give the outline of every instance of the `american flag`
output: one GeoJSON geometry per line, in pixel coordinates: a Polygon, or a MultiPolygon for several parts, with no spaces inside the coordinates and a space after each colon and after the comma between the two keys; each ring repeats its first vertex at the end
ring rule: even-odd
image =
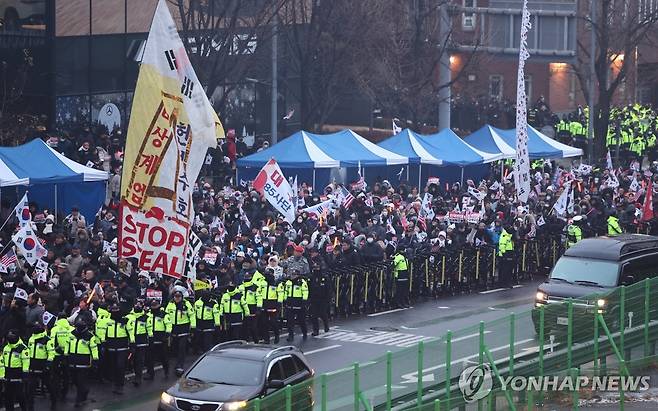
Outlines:
{"type": "Polygon", "coordinates": [[[16,263],[17,259],[16,255],[13,249],[10,249],[7,253],[0,258],[0,264],[6,267],[16,263]]]}
{"type": "Polygon", "coordinates": [[[339,193],[338,197],[341,201],[341,205],[348,209],[351,205],[355,199],[353,195],[343,186],[339,186],[339,193]]]}

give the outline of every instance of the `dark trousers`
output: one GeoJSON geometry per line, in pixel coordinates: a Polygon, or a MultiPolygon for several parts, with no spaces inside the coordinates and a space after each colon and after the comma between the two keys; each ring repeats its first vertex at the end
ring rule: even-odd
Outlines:
{"type": "Polygon", "coordinates": [[[294,307],[296,306],[291,306],[286,308],[286,318],[288,330],[289,338],[294,338],[294,328],[296,324],[300,326],[303,336],[306,337],[307,335],[306,312],[306,307],[302,306],[294,307]]]}
{"type": "Polygon", "coordinates": [[[154,364],[156,361],[162,364],[165,377],[169,375],[169,368],[168,349],[167,342],[155,342],[155,341],[150,344],[146,353],[146,364],[147,372],[150,376],[154,376],[154,364]]]}
{"type": "Polygon", "coordinates": [[[176,358],[175,368],[178,370],[182,370],[184,368],[184,364],[186,353],[188,341],[189,334],[184,334],[182,335],[172,335],[172,349],[175,354],[176,358]]]}
{"type": "Polygon", "coordinates": [[[195,333],[198,337],[198,343],[202,353],[204,353],[209,350],[214,346],[215,342],[215,329],[207,329],[201,330],[197,329],[195,333]]]}
{"type": "Polygon", "coordinates": [[[398,273],[398,277],[396,280],[395,303],[397,307],[403,307],[408,305],[409,285],[409,281],[408,276],[406,271],[402,271],[398,273]]]}
{"type": "Polygon", "coordinates": [[[513,280],[514,263],[515,264],[514,258],[511,255],[507,256],[511,253],[507,253],[500,258],[499,273],[499,282],[501,286],[506,287],[511,287],[513,280]]]}
{"type": "Polygon", "coordinates": [[[255,312],[250,315],[245,317],[244,322],[244,326],[245,338],[246,340],[253,339],[254,343],[258,343],[259,341],[258,323],[257,312],[255,312]]]}
{"type": "Polygon", "coordinates": [[[115,390],[122,390],[125,382],[125,372],[127,364],[129,350],[120,351],[108,349],[106,353],[107,359],[107,365],[109,366],[108,373],[111,380],[114,386],[115,390]]]}
{"type": "Polygon", "coordinates": [[[26,390],[26,406],[29,411],[34,411],[34,399],[39,382],[47,389],[50,397],[51,406],[55,405],[57,401],[56,393],[54,390],[53,382],[49,370],[44,370],[40,373],[30,372],[28,376],[26,390]]]}
{"type": "Polygon", "coordinates": [[[279,342],[280,331],[279,316],[279,311],[274,309],[268,309],[262,313],[261,317],[264,325],[260,328],[263,332],[263,337],[264,341],[268,344],[270,343],[270,330],[274,336],[274,342],[277,343],[279,342]]]}
{"type": "Polygon", "coordinates": [[[26,406],[24,394],[24,385],[23,381],[4,381],[4,403],[6,411],[14,411],[14,404],[18,402],[21,410],[27,410],[26,406]]]}
{"type": "Polygon", "coordinates": [[[71,368],[73,376],[73,380],[76,387],[76,396],[75,403],[78,404],[83,402],[87,400],[90,389],[89,386],[89,380],[90,368],[71,368]]]}
{"type": "Polygon", "coordinates": [[[319,320],[321,319],[323,323],[325,332],[329,331],[329,301],[314,300],[311,304],[311,319],[313,331],[315,334],[319,333],[319,320]]]}
{"type": "Polygon", "coordinates": [[[62,399],[66,398],[70,384],[70,371],[68,366],[66,357],[59,355],[54,358],[52,371],[53,375],[53,388],[56,396],[62,399]]]}
{"type": "Polygon", "coordinates": [[[133,365],[135,376],[134,383],[141,383],[145,361],[147,346],[135,347],[133,358],[133,365]]]}

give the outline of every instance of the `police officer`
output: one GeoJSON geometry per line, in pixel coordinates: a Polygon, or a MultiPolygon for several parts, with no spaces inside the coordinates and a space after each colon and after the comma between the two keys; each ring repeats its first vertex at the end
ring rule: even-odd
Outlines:
{"type": "Polygon", "coordinates": [[[567,248],[572,246],[582,239],[582,230],[579,225],[583,218],[581,215],[577,215],[572,218],[572,221],[568,224],[566,228],[567,232],[567,248]]]}
{"type": "Polygon", "coordinates": [[[115,303],[109,308],[110,318],[105,322],[104,327],[96,331],[104,345],[105,353],[107,357],[107,373],[110,377],[113,383],[113,388],[112,392],[119,395],[123,394],[123,388],[125,381],[125,371],[130,348],[130,338],[127,325],[128,319],[122,315],[119,305],[115,303]]]}
{"type": "Polygon", "coordinates": [[[285,298],[285,292],[283,283],[277,283],[274,276],[273,270],[268,268],[265,271],[264,277],[266,282],[264,287],[261,288],[263,304],[262,323],[261,329],[263,333],[262,337],[268,345],[270,342],[270,330],[274,334],[274,344],[279,343],[280,333],[279,319],[283,302],[285,298]]]}
{"type": "Polygon", "coordinates": [[[303,278],[297,270],[293,270],[291,278],[286,281],[284,286],[286,294],[286,319],[288,330],[288,336],[287,341],[291,342],[294,338],[294,328],[296,323],[300,326],[304,341],[307,337],[306,311],[307,311],[306,305],[308,301],[309,293],[308,284],[305,278],[303,278]]]}
{"type": "Polygon", "coordinates": [[[311,321],[313,330],[312,335],[315,336],[319,335],[319,318],[323,323],[325,332],[329,332],[329,311],[331,291],[331,282],[328,276],[320,269],[320,265],[313,262],[311,264],[311,274],[309,292],[311,321]]]}
{"type": "Polygon", "coordinates": [[[54,344],[55,354],[52,371],[54,390],[58,394],[60,399],[65,399],[68,392],[70,380],[70,375],[66,357],[64,353],[69,341],[70,335],[74,328],[68,322],[66,314],[62,312],[58,316],[58,318],[50,331],[50,337],[54,344]]]}
{"type": "Polygon", "coordinates": [[[33,326],[34,332],[28,341],[28,377],[26,393],[26,404],[28,410],[34,410],[34,398],[38,384],[41,382],[43,386],[47,388],[50,395],[51,408],[55,409],[57,401],[56,394],[52,382],[50,371],[55,355],[55,348],[54,341],[48,335],[42,322],[38,321],[33,326]]]}
{"type": "Polygon", "coordinates": [[[147,376],[144,378],[151,381],[154,377],[154,361],[158,361],[162,364],[165,380],[169,375],[169,366],[168,351],[170,340],[170,336],[172,329],[170,318],[162,308],[159,300],[154,299],[151,302],[150,310],[147,315],[147,329],[149,340],[149,348],[146,358],[147,376]]]}
{"type": "Polygon", "coordinates": [[[259,284],[262,284],[260,279],[254,280],[254,276],[249,271],[245,275],[245,280],[240,286],[241,292],[243,293],[245,301],[250,312],[245,316],[244,331],[245,337],[251,337],[255,343],[259,343],[258,316],[262,309],[263,303],[261,287],[259,284]]]}
{"type": "Polygon", "coordinates": [[[619,220],[616,215],[616,210],[612,210],[611,214],[610,215],[607,220],[607,235],[610,236],[616,236],[620,234],[623,232],[621,227],[619,223],[619,220]]]}
{"type": "Polygon", "coordinates": [[[129,334],[129,338],[132,345],[133,362],[133,366],[135,374],[133,385],[138,386],[141,384],[144,365],[145,363],[146,350],[149,346],[148,341],[148,337],[147,316],[144,310],[143,302],[138,299],[131,313],[126,316],[128,320],[127,327],[129,334]]]}
{"type": "Polygon", "coordinates": [[[0,375],[4,380],[4,398],[5,410],[9,411],[13,411],[15,402],[19,402],[21,409],[26,409],[25,405],[24,390],[24,374],[28,371],[29,363],[29,354],[26,346],[20,338],[17,330],[13,329],[8,331],[6,338],[6,344],[3,349],[2,354],[2,367],[0,367],[0,375]]]}
{"type": "Polygon", "coordinates": [[[220,313],[219,305],[214,297],[209,291],[203,291],[197,300],[194,305],[196,320],[196,331],[198,347],[202,352],[209,350],[212,346],[215,340],[215,332],[220,324],[220,313]]]}
{"type": "Polygon", "coordinates": [[[513,230],[512,226],[508,224],[502,230],[500,234],[498,246],[498,257],[500,258],[499,271],[499,281],[502,287],[510,287],[513,278],[514,264],[514,251],[513,230]]]}
{"type": "Polygon", "coordinates": [[[236,286],[233,282],[230,282],[222,296],[220,307],[220,315],[223,322],[223,326],[226,331],[226,336],[229,340],[242,338],[244,318],[249,315],[249,308],[244,297],[244,295],[241,288],[236,286]]]}
{"type": "Polygon", "coordinates": [[[406,257],[404,254],[404,247],[397,247],[396,252],[393,258],[393,277],[395,281],[395,303],[398,308],[408,306],[409,279],[408,262],[406,257]]]}
{"type": "MultiPolygon", "coordinates": [[[[98,352],[98,341],[95,335],[90,331],[87,323],[83,321],[77,321],[73,332],[69,336],[69,340],[65,352],[68,358],[68,363],[72,371],[76,392],[75,406],[80,407],[87,400],[89,391],[89,373],[94,361],[98,361],[99,357],[98,352]]],[[[113,325],[120,324],[115,321],[113,325]]],[[[112,327],[109,332],[113,334],[112,327]]]]}
{"type": "Polygon", "coordinates": [[[182,291],[178,290],[173,293],[173,300],[169,302],[165,310],[170,319],[172,326],[171,337],[172,335],[172,348],[176,354],[176,366],[175,371],[178,376],[182,375],[188,340],[192,332],[196,327],[196,316],[192,304],[188,301],[183,299],[182,291]]]}

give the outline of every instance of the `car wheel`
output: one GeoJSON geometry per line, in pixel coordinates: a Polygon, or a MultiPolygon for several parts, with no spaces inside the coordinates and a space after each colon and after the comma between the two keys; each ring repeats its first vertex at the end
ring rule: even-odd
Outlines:
{"type": "Polygon", "coordinates": [[[19,17],[17,12],[14,8],[10,8],[5,11],[4,16],[3,27],[5,30],[12,31],[19,29],[19,17]]]}

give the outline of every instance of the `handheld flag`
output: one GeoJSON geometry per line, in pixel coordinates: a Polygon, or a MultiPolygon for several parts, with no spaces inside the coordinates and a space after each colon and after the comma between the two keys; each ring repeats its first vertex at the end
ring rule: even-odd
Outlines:
{"type": "Polygon", "coordinates": [[[295,215],[295,210],[293,206],[293,190],[283,174],[275,159],[271,159],[260,171],[253,182],[254,189],[267,199],[269,203],[283,215],[285,220],[290,224],[294,221],[295,215]]]}
{"type": "Polygon", "coordinates": [[[653,181],[650,181],[649,185],[646,191],[645,196],[642,215],[642,221],[647,221],[651,220],[655,217],[653,206],[653,181]]]}
{"type": "Polygon", "coordinates": [[[30,265],[35,265],[36,261],[47,254],[47,250],[42,245],[37,237],[29,226],[25,226],[12,236],[12,238],[18,250],[25,258],[30,265]]]}
{"type": "Polygon", "coordinates": [[[26,192],[20,201],[19,201],[14,210],[16,216],[18,220],[19,224],[21,228],[29,224],[31,220],[31,216],[28,203],[28,197],[26,192]]]}
{"type": "Polygon", "coordinates": [[[27,301],[28,297],[28,293],[23,289],[19,288],[16,288],[14,295],[14,299],[20,299],[26,301],[27,301]]]}

